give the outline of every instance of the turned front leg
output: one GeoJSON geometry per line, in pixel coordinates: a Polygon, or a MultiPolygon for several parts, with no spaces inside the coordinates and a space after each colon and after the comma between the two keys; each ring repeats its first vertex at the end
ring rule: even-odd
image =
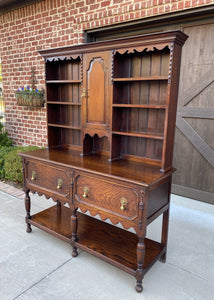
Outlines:
{"type": "Polygon", "coordinates": [[[145,255],[145,245],[144,241],[146,234],[146,224],[147,214],[148,194],[142,189],[140,190],[139,213],[139,222],[138,235],[139,241],[137,245],[137,261],[136,280],[136,284],[135,288],[137,292],[142,292],[143,289],[142,282],[144,274],[143,270],[143,266],[145,255]]]}
{"type": "Polygon", "coordinates": [[[29,221],[31,219],[30,210],[31,206],[31,202],[29,194],[30,191],[28,190],[25,194],[25,203],[26,215],[25,219],[27,226],[26,232],[27,231],[29,234],[32,230],[31,227],[31,223],[30,225],[29,221]]]}
{"type": "Polygon", "coordinates": [[[142,237],[140,240],[139,238],[139,243],[137,245],[137,263],[136,280],[137,278],[136,286],[135,288],[137,292],[142,292],[143,288],[142,284],[143,276],[143,265],[145,254],[145,247],[144,240],[142,237]]]}
{"type": "MultiPolygon", "coordinates": [[[[168,209],[163,213],[162,230],[161,244],[165,246],[166,247],[166,251],[167,251],[167,245],[168,235],[169,219],[169,209],[168,209]]],[[[159,260],[164,263],[166,262],[166,252],[160,257],[160,259],[159,260]]]]}
{"type": "Polygon", "coordinates": [[[76,248],[75,243],[77,240],[77,220],[76,209],[75,209],[72,214],[71,219],[71,231],[72,235],[71,240],[71,244],[73,248],[72,255],[74,257],[78,256],[77,247],[76,248]]]}
{"type": "Polygon", "coordinates": [[[167,245],[168,239],[169,220],[169,212],[170,202],[171,186],[171,182],[172,178],[171,175],[168,184],[168,208],[165,212],[164,210],[162,221],[162,231],[161,240],[161,244],[165,246],[165,253],[161,256],[159,260],[164,263],[166,262],[167,245]]]}

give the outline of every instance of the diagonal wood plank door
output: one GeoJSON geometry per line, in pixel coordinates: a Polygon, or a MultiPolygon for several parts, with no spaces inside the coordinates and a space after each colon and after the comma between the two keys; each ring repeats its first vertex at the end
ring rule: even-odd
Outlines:
{"type": "Polygon", "coordinates": [[[195,26],[188,26],[183,28],[183,31],[190,36],[182,50],[182,57],[177,118],[176,124],[177,126],[175,139],[174,162],[174,166],[178,169],[174,176],[172,192],[189,197],[214,204],[214,23],[195,26]]]}

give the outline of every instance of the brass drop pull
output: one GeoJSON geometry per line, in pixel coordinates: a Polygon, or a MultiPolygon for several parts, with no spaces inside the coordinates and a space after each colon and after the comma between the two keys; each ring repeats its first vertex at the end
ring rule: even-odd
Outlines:
{"type": "Polygon", "coordinates": [[[58,180],[57,189],[61,189],[63,182],[63,180],[59,178],[58,180]]]}
{"type": "Polygon", "coordinates": [[[33,182],[36,178],[36,171],[32,171],[31,179],[33,182]]]}
{"type": "Polygon", "coordinates": [[[126,198],[122,197],[120,200],[121,207],[120,205],[121,212],[122,211],[124,211],[126,209],[127,205],[128,202],[127,202],[126,198]]]}
{"type": "Polygon", "coordinates": [[[87,97],[86,96],[86,89],[84,87],[82,91],[81,98],[87,97]]]}
{"type": "Polygon", "coordinates": [[[83,198],[87,198],[89,195],[89,189],[86,185],[83,190],[84,191],[83,196],[83,198]]]}

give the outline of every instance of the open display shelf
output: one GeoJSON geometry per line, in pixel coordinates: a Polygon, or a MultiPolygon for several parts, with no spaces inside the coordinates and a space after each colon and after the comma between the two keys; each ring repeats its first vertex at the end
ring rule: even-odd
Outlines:
{"type": "Polygon", "coordinates": [[[61,60],[46,63],[46,70],[47,78],[46,82],[47,86],[47,110],[48,132],[48,136],[49,146],[55,146],[62,143],[69,146],[76,145],[81,146],[81,103],[80,98],[81,72],[81,61],[80,57],[75,58],[77,59],[61,60]],[[56,133],[53,131],[53,127],[57,128],[56,133]],[[70,131],[62,129],[72,129],[70,131]],[[66,138],[66,136],[71,136],[71,138],[66,138]]]}
{"type": "MultiPolygon", "coordinates": [[[[84,214],[77,212],[78,222],[79,220],[78,233],[78,239],[77,246],[83,250],[88,249],[91,253],[95,253],[104,260],[123,269],[124,265],[127,272],[133,275],[135,274],[137,267],[137,256],[136,249],[138,240],[135,234],[99,220],[84,214]]],[[[34,215],[30,221],[31,224],[50,233],[67,242],[70,243],[71,237],[70,214],[70,210],[68,207],[62,206],[60,208],[56,205],[48,209],[34,215]]],[[[153,241],[149,239],[145,239],[145,244],[146,248],[143,269],[147,270],[163,253],[165,249],[160,243],[153,241]]]]}

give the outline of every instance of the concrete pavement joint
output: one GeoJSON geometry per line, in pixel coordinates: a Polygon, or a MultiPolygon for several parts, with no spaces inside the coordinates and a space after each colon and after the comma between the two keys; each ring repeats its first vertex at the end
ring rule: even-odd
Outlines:
{"type": "Polygon", "coordinates": [[[66,261],[62,264],[60,265],[56,268],[50,272],[38,281],[36,282],[26,289],[24,291],[14,298],[12,299],[15,300],[17,299],[31,289],[37,285],[49,276],[51,275],[66,264],[72,260],[72,257],[66,261]]]}
{"type": "Polygon", "coordinates": [[[199,275],[196,273],[190,271],[184,268],[169,262],[167,262],[165,263],[180,270],[192,275],[193,276],[197,277],[198,279],[206,281],[206,282],[212,284],[213,286],[214,281],[203,277],[199,275]]]}

